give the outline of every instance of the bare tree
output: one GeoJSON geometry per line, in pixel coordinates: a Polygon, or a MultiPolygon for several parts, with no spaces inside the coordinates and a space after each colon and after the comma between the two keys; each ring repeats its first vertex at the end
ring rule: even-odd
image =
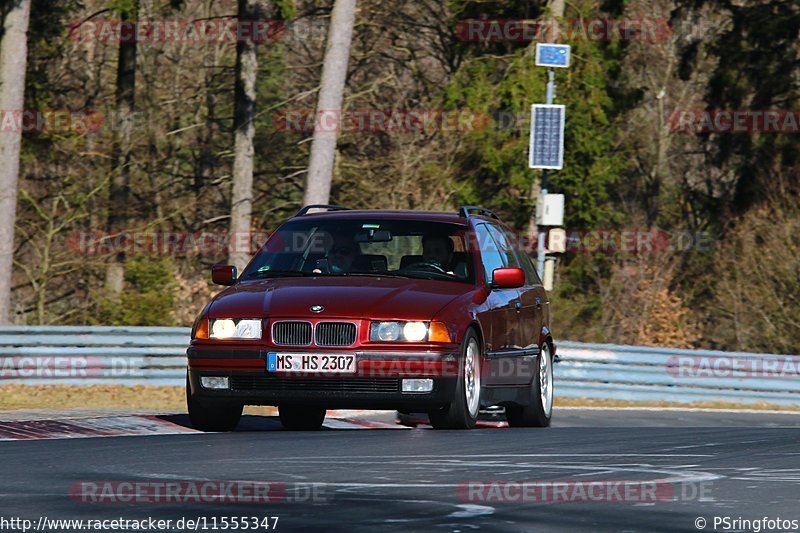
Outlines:
{"type": "MultiPolygon", "coordinates": [[[[117,70],[116,105],[118,131],[116,128],[112,149],[112,174],[109,192],[109,208],[107,222],[108,233],[113,236],[125,230],[128,223],[130,188],[130,168],[132,161],[135,100],[135,81],[137,45],[135,37],[130,39],[120,39],[117,70]]],[[[106,286],[112,294],[122,293],[124,277],[124,251],[119,251],[108,264],[106,271],[106,286]]],[[[132,3],[132,12],[123,10],[120,15],[122,25],[135,24],[138,15],[139,3],[137,0],[132,3]]],[[[120,239],[114,239],[117,243],[120,239]]]]}
{"type": "Polygon", "coordinates": [[[551,0],[549,4],[550,11],[552,16],[557,17],[563,17],[565,12],[565,0],[551,0]]]}
{"type": "MultiPolygon", "coordinates": [[[[240,38],[237,43],[234,124],[234,158],[231,203],[230,238],[228,253],[228,262],[241,269],[245,266],[250,256],[249,249],[242,249],[243,235],[248,235],[247,243],[251,242],[249,236],[251,228],[253,193],[253,186],[256,84],[258,64],[256,49],[256,44],[253,39],[240,38]]],[[[238,0],[238,22],[257,20],[258,16],[258,0],[238,0]]]]}
{"type": "MultiPolygon", "coordinates": [[[[0,131],[0,324],[9,324],[17,194],[19,170],[20,166],[21,128],[13,128],[12,131],[0,131]]],[[[24,105],[24,101],[27,55],[27,35],[30,16],[31,0],[16,0],[10,5],[3,24],[3,34],[0,43],[0,110],[12,110],[21,112],[24,105]]]]}
{"type": "Polygon", "coordinates": [[[318,122],[314,132],[304,198],[304,204],[324,204],[329,202],[333,168],[338,134],[338,127],[329,132],[319,126],[319,116],[324,113],[333,115],[336,119],[340,119],[344,89],[347,76],[351,42],[355,16],[356,0],[336,0],[332,13],[317,105],[318,122]]]}

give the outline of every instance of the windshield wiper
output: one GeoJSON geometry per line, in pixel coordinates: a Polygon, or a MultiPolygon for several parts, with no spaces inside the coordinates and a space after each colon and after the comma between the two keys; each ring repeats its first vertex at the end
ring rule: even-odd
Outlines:
{"type": "Polygon", "coordinates": [[[446,279],[448,280],[457,279],[445,274],[414,272],[414,275],[393,273],[359,272],[321,273],[286,270],[265,270],[254,272],[243,278],[247,280],[254,279],[263,279],[285,277],[334,277],[338,276],[349,277],[361,276],[366,277],[378,277],[408,279],[424,279],[439,280],[446,279]]]}
{"type": "Polygon", "coordinates": [[[246,279],[254,279],[276,277],[303,277],[312,276],[315,274],[300,271],[284,270],[259,270],[248,275],[247,275],[246,279]]]}
{"type": "Polygon", "coordinates": [[[464,281],[456,276],[447,273],[431,272],[413,271],[413,274],[409,273],[402,276],[411,279],[419,279],[451,281],[464,281]]]}
{"type": "Polygon", "coordinates": [[[354,276],[381,277],[398,278],[405,279],[409,278],[409,276],[398,274],[385,273],[369,272],[342,272],[344,273],[330,274],[331,275],[354,276]]]}

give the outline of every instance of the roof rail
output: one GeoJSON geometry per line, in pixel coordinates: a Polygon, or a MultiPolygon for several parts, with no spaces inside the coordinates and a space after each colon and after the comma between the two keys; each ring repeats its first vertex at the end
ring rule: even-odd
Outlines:
{"type": "Polygon", "coordinates": [[[337,211],[350,210],[350,208],[336,205],[318,204],[313,204],[305,206],[298,211],[294,216],[297,217],[302,216],[307,214],[309,210],[314,209],[325,209],[329,211],[337,211]]]}
{"type": "Polygon", "coordinates": [[[458,212],[459,216],[466,218],[470,218],[470,211],[476,211],[481,215],[500,220],[497,214],[490,210],[482,207],[465,205],[460,207],[458,212]]]}

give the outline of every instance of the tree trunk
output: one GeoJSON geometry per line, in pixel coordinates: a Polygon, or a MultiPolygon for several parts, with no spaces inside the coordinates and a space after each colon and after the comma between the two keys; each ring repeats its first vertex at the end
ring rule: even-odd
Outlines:
{"type": "MultiPolygon", "coordinates": [[[[249,248],[252,212],[254,155],[256,83],[258,65],[256,50],[257,43],[250,39],[241,38],[237,44],[234,122],[234,155],[230,229],[228,255],[228,262],[240,269],[245,266],[251,256],[249,248]]],[[[258,18],[258,0],[239,0],[238,5],[238,21],[254,20],[258,18]]]]}
{"type": "Polygon", "coordinates": [[[564,17],[565,7],[565,0],[551,0],[549,7],[550,7],[551,15],[555,17],[564,17]]]}
{"type": "MultiPolygon", "coordinates": [[[[118,127],[115,133],[112,149],[112,159],[111,180],[109,192],[109,211],[107,221],[108,235],[112,236],[125,231],[128,224],[130,187],[130,170],[132,150],[132,136],[134,128],[135,93],[135,80],[137,45],[135,38],[128,41],[120,39],[117,70],[116,105],[116,123],[118,127]]],[[[114,238],[113,242],[120,243],[121,247],[108,264],[106,272],[106,288],[114,295],[121,293],[123,288],[125,252],[121,239],[114,238]]],[[[133,13],[123,11],[120,18],[123,25],[137,20],[139,4],[137,0],[133,5],[133,13]]]]}
{"type": "Polygon", "coordinates": [[[333,131],[324,131],[320,126],[319,116],[324,113],[334,117],[336,123],[340,123],[343,95],[347,74],[356,5],[356,0],[336,0],[332,13],[317,106],[317,125],[314,132],[304,198],[304,204],[327,204],[329,201],[334,161],[339,128],[333,128],[333,131]]]}
{"type": "MultiPolygon", "coordinates": [[[[18,180],[20,164],[21,136],[21,128],[14,128],[13,131],[0,131],[0,325],[10,324],[11,309],[11,294],[18,180]]],[[[27,33],[29,24],[31,0],[16,0],[10,7],[3,23],[3,35],[0,44],[0,109],[4,112],[23,111],[24,102],[27,50],[27,33]]]]}

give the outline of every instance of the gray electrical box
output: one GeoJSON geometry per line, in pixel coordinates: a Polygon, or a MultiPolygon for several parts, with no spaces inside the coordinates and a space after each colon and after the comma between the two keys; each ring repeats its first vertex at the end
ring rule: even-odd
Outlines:
{"type": "Polygon", "coordinates": [[[536,214],[536,224],[540,226],[562,226],[564,218],[564,206],[565,198],[563,194],[547,194],[545,195],[540,195],[537,203],[536,214]]]}

